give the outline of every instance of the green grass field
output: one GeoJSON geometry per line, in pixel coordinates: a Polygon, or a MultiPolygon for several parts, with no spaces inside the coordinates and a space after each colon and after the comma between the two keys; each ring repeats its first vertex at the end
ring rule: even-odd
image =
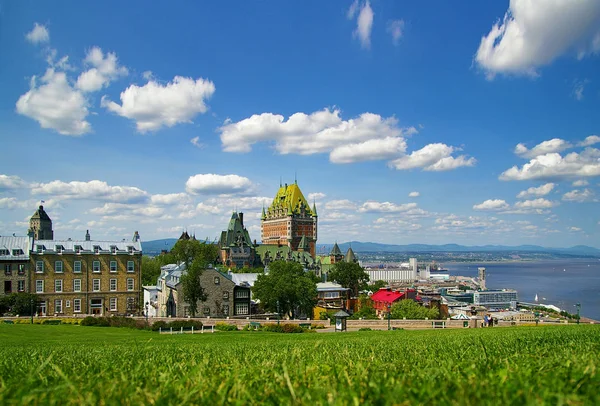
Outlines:
{"type": "Polygon", "coordinates": [[[0,404],[247,404],[251,403],[282,404],[458,404],[463,405],[500,404],[600,404],[600,326],[562,326],[556,327],[374,332],[314,334],[287,334],[248,332],[163,336],[151,332],[126,329],[72,326],[16,325],[0,325],[0,404]]]}

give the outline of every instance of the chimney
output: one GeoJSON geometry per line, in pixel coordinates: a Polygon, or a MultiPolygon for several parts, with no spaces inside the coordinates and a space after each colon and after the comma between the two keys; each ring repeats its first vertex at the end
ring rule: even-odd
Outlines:
{"type": "Polygon", "coordinates": [[[140,239],[140,237],[138,231],[135,231],[133,237],[132,241],[134,242],[138,242],[140,239]]]}
{"type": "Polygon", "coordinates": [[[238,214],[242,228],[244,227],[243,218],[243,213],[241,212],[238,214]]]}
{"type": "Polygon", "coordinates": [[[86,230],[85,241],[90,241],[91,239],[90,235],[89,230],[86,230]]]}

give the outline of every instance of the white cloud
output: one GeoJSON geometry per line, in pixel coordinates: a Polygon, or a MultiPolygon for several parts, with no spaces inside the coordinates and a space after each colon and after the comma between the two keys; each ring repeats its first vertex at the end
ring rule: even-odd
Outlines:
{"type": "Polygon", "coordinates": [[[582,229],[578,227],[573,226],[569,228],[569,231],[574,232],[578,232],[582,231],[582,229]]]}
{"type": "Polygon", "coordinates": [[[394,21],[390,21],[387,28],[387,32],[391,33],[393,44],[397,46],[399,44],[400,40],[403,35],[403,32],[405,24],[403,20],[392,20],[394,21]]]}
{"type": "Polygon", "coordinates": [[[205,145],[199,142],[200,137],[198,136],[195,137],[190,140],[190,142],[191,144],[199,148],[201,148],[205,145]]]}
{"type": "Polygon", "coordinates": [[[436,143],[427,145],[421,149],[413,152],[409,155],[404,156],[390,162],[391,166],[399,170],[404,170],[408,169],[421,168],[426,171],[444,171],[453,169],[464,166],[473,166],[477,161],[473,158],[468,158],[463,155],[456,157],[450,155],[457,149],[442,143],[436,143]]]}
{"type": "Polygon", "coordinates": [[[325,203],[325,206],[324,206],[326,210],[354,210],[358,209],[356,203],[346,199],[341,199],[343,200],[333,200],[325,203]]]}
{"type": "Polygon", "coordinates": [[[43,25],[39,24],[36,21],[32,30],[26,34],[26,39],[30,42],[34,44],[43,43],[49,41],[49,32],[47,28],[43,25]]]}
{"type": "Polygon", "coordinates": [[[200,194],[244,194],[250,192],[254,186],[248,178],[232,174],[230,175],[206,174],[197,174],[189,178],[186,183],[186,190],[190,193],[195,195],[200,194]]]}
{"type": "Polygon", "coordinates": [[[473,208],[474,210],[483,211],[493,211],[506,210],[511,206],[504,200],[496,199],[489,199],[481,203],[474,205],[473,208]]]}
{"type": "Polygon", "coordinates": [[[587,137],[586,137],[584,141],[581,142],[577,145],[585,147],[593,145],[597,143],[600,143],[600,136],[596,135],[591,135],[587,137]]]}
{"type": "Polygon", "coordinates": [[[535,0],[511,0],[509,8],[502,21],[497,21],[486,36],[482,37],[480,45],[475,56],[475,62],[487,72],[488,78],[493,78],[496,73],[536,75],[536,68],[550,63],[558,57],[570,51],[577,52],[580,58],[591,52],[600,50],[600,3],[596,0],[561,1],[535,0]]]}
{"type": "Polygon", "coordinates": [[[6,190],[23,188],[27,186],[27,184],[24,180],[17,176],[8,175],[0,174],[0,191],[6,190]]]}
{"type": "Polygon", "coordinates": [[[16,104],[16,111],[39,122],[41,128],[50,128],[64,135],[78,136],[91,131],[91,124],[84,119],[88,116],[88,102],[80,91],[73,89],[68,82],[65,72],[57,72],[53,69],[49,68],[41,79],[42,85],[36,86],[36,75],[31,79],[30,90],[19,98],[16,104]]]}
{"type": "Polygon", "coordinates": [[[217,197],[206,200],[207,204],[239,211],[256,211],[257,215],[260,215],[259,210],[270,205],[273,199],[272,197],[256,196],[242,196],[244,197],[237,196],[233,197],[227,196],[220,196],[222,197],[217,197]]]}
{"type": "Polygon", "coordinates": [[[237,122],[226,121],[219,130],[224,151],[229,152],[248,153],[254,143],[272,141],[277,152],[281,154],[296,154],[305,155],[321,153],[330,153],[331,162],[351,162],[355,160],[380,159],[389,156],[388,152],[381,149],[392,147],[399,153],[405,147],[403,137],[417,133],[414,127],[400,128],[395,117],[384,118],[376,114],[364,113],[355,119],[342,120],[339,109],[325,109],[310,114],[296,113],[285,120],[284,116],[270,113],[255,115],[237,122]],[[365,148],[367,152],[353,151],[349,146],[365,148]]]}
{"type": "Polygon", "coordinates": [[[153,79],[154,77],[153,72],[149,70],[148,71],[144,71],[142,75],[144,79],[148,80],[149,81],[153,79]]]}
{"type": "Polygon", "coordinates": [[[191,202],[190,196],[185,193],[173,193],[171,194],[155,194],[150,197],[150,203],[158,205],[164,205],[185,204],[191,202]]]}
{"type": "Polygon", "coordinates": [[[563,158],[559,153],[550,153],[538,156],[532,159],[521,168],[514,166],[502,173],[499,177],[500,180],[523,180],[546,179],[561,179],[577,177],[591,177],[600,175],[600,150],[593,148],[587,148],[580,153],[573,152],[568,154],[563,158]]]}
{"type": "Polygon", "coordinates": [[[579,187],[588,186],[589,184],[590,183],[586,180],[576,180],[578,181],[574,181],[572,184],[573,187],[579,187]]]}
{"type": "Polygon", "coordinates": [[[411,191],[413,192],[410,192],[408,196],[411,197],[419,197],[420,195],[420,193],[416,191],[411,191]]]}
{"type": "MultiPolygon", "coordinates": [[[[358,14],[357,21],[357,27],[353,33],[353,37],[358,37],[361,43],[362,48],[369,49],[371,44],[371,35],[373,24],[373,20],[374,14],[370,4],[369,0],[367,0],[362,6],[358,14]]],[[[357,9],[358,4],[353,3],[348,11],[347,16],[352,19],[357,9]]]]}
{"type": "Polygon", "coordinates": [[[405,212],[417,208],[417,203],[412,203],[402,204],[398,205],[394,203],[388,202],[366,201],[358,210],[359,212],[366,213],[373,213],[394,212],[394,213],[401,212],[405,212]]]}
{"type": "Polygon", "coordinates": [[[584,95],[583,93],[585,89],[585,87],[589,82],[587,79],[585,80],[578,80],[574,82],[572,93],[573,97],[578,101],[580,101],[584,99],[584,95]]]}
{"type": "Polygon", "coordinates": [[[94,47],[88,51],[84,63],[93,67],[88,70],[81,73],[76,82],[76,87],[84,92],[93,92],[108,86],[110,82],[121,76],[126,76],[128,72],[127,68],[118,65],[117,57],[115,53],[107,53],[105,56],[103,52],[99,47],[94,47]]]}
{"type": "Polygon", "coordinates": [[[581,202],[587,202],[596,201],[594,192],[587,188],[586,189],[580,190],[576,189],[566,193],[563,195],[562,200],[566,201],[581,202]]]}
{"type": "Polygon", "coordinates": [[[517,198],[523,198],[529,196],[544,196],[548,194],[554,189],[555,185],[554,183],[547,183],[538,187],[531,187],[526,190],[520,192],[517,196],[517,198]]]}
{"type": "Polygon", "coordinates": [[[517,209],[546,209],[551,208],[557,205],[557,203],[543,198],[539,198],[537,199],[521,201],[515,203],[514,207],[517,209]]]}
{"type": "Polygon", "coordinates": [[[222,212],[222,209],[217,205],[211,205],[203,202],[199,202],[196,207],[196,211],[199,213],[206,214],[218,214],[222,212]]]}
{"type": "Polygon", "coordinates": [[[374,160],[380,160],[393,158],[406,151],[406,143],[404,139],[396,137],[389,137],[382,139],[373,139],[354,144],[349,144],[335,148],[330,154],[330,161],[334,163],[349,163],[374,160]]]}
{"type": "Polygon", "coordinates": [[[201,78],[195,79],[175,76],[174,80],[163,86],[155,81],[150,81],[143,86],[131,85],[120,94],[121,105],[109,100],[107,96],[102,97],[101,106],[119,115],[135,121],[137,130],[142,133],[158,130],[164,126],[171,127],[181,123],[190,123],[197,114],[207,112],[205,101],[211,97],[216,90],[213,82],[201,78]]]}
{"type": "Polygon", "coordinates": [[[347,12],[347,17],[349,20],[353,19],[356,14],[356,12],[358,9],[359,4],[358,0],[354,0],[347,12]]]}
{"type": "Polygon", "coordinates": [[[527,158],[534,158],[540,155],[551,153],[560,152],[567,149],[572,147],[571,143],[561,139],[555,138],[550,140],[544,141],[537,145],[532,149],[528,149],[525,145],[521,143],[516,146],[514,152],[518,155],[527,158]]]}
{"type": "Polygon", "coordinates": [[[327,194],[320,192],[315,192],[313,193],[309,193],[307,197],[309,201],[319,200],[327,196],[325,195],[327,194]]]}
{"type": "Polygon", "coordinates": [[[76,181],[66,182],[56,180],[48,183],[41,183],[32,185],[31,193],[36,195],[47,196],[53,196],[57,199],[81,199],[125,203],[137,203],[146,201],[148,198],[148,193],[136,187],[124,186],[109,186],[105,181],[94,180],[87,182],[76,181]]]}

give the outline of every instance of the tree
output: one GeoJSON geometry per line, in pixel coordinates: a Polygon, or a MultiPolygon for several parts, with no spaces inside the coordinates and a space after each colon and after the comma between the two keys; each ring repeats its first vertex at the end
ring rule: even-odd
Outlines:
{"type": "Polygon", "coordinates": [[[393,304],[391,308],[391,318],[396,319],[401,319],[405,318],[411,320],[421,320],[426,318],[431,319],[435,319],[439,317],[439,310],[436,308],[427,308],[422,306],[416,302],[410,299],[405,299],[407,300],[402,300],[393,304]]]}
{"type": "Polygon", "coordinates": [[[329,279],[330,279],[335,281],[344,287],[350,289],[353,297],[357,297],[359,291],[369,280],[369,276],[358,263],[346,262],[339,262],[334,265],[333,270],[329,274],[329,279]]]}
{"type": "Polygon", "coordinates": [[[372,283],[373,284],[368,285],[368,288],[374,292],[378,291],[380,289],[385,287],[389,285],[389,283],[385,281],[381,280],[378,280],[372,283]]]}
{"type": "Polygon", "coordinates": [[[161,272],[161,266],[163,265],[157,257],[153,258],[145,255],[142,258],[142,285],[155,285],[159,276],[161,272]]]}
{"type": "Polygon", "coordinates": [[[36,294],[24,293],[13,293],[13,294],[1,297],[0,298],[0,314],[7,313],[9,312],[15,315],[26,316],[30,316],[32,312],[35,313],[38,305],[38,298],[36,294]]]}
{"type": "Polygon", "coordinates": [[[253,289],[253,294],[261,303],[265,310],[273,312],[277,311],[279,301],[279,311],[283,314],[289,314],[293,318],[299,317],[302,314],[311,314],[312,310],[316,304],[317,300],[317,291],[316,287],[317,277],[312,273],[305,272],[301,264],[294,262],[274,261],[269,264],[269,274],[259,274],[253,289]]]}

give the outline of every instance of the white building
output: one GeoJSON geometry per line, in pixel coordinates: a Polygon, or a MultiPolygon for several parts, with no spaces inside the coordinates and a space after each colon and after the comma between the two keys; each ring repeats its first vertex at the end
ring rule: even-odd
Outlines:
{"type": "Polygon", "coordinates": [[[145,316],[150,317],[156,317],[158,314],[158,290],[157,286],[143,286],[143,302],[142,306],[143,310],[145,316]]]}
{"type": "Polygon", "coordinates": [[[515,309],[518,301],[518,295],[516,290],[510,289],[504,289],[502,290],[497,290],[475,291],[473,295],[473,303],[476,305],[484,306],[490,309],[507,309],[505,308],[515,309]]]}

